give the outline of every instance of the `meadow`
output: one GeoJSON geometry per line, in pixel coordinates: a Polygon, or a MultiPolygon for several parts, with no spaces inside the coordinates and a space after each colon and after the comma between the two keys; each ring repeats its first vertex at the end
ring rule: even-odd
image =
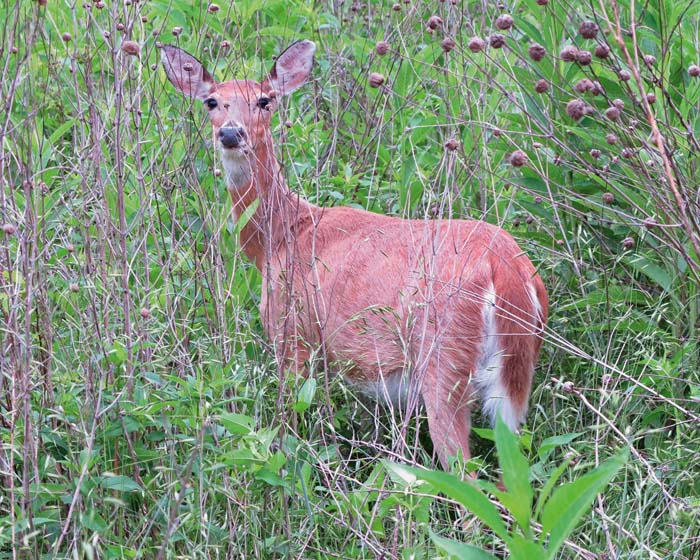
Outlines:
{"type": "Polygon", "coordinates": [[[242,0],[189,4],[164,0],[4,0],[0,10],[0,558],[337,558],[690,559],[700,557],[700,60],[700,2],[693,0],[448,0],[444,1],[242,0]],[[272,122],[277,154],[292,190],[323,206],[348,205],[405,218],[479,218],[509,230],[532,260],[549,291],[550,314],[525,426],[516,438],[475,413],[472,446],[476,483],[442,472],[434,456],[424,416],[402,419],[321,370],[307,379],[284,376],[264,335],[259,312],[261,275],[243,254],[203,104],[183,98],[167,81],[159,59],[162,44],[178,45],[197,56],[220,79],[265,77],[276,55],[300,38],[317,44],[312,80],[282,102],[272,122]],[[501,495],[494,485],[501,473],[510,493],[501,495]]]}

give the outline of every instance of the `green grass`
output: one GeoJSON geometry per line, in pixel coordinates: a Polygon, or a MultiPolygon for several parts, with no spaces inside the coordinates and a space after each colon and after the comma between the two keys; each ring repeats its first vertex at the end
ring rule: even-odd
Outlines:
{"type": "MultiPolygon", "coordinates": [[[[296,39],[309,38],[318,44],[313,80],[283,104],[273,122],[278,152],[292,188],[323,205],[347,204],[404,217],[458,216],[484,219],[510,230],[539,269],[551,296],[552,310],[522,442],[530,468],[529,482],[539,493],[562,463],[559,484],[573,482],[629,445],[631,456],[564,544],[557,558],[695,558],[700,550],[700,369],[698,309],[700,218],[697,177],[700,166],[700,80],[689,72],[700,60],[697,2],[511,2],[503,9],[516,20],[513,29],[499,31],[493,22],[500,12],[493,2],[399,2],[310,2],[277,0],[221,2],[219,11],[160,0],[107,3],[19,2],[0,5],[0,269],[0,558],[433,558],[445,554],[431,537],[458,540],[503,556],[497,537],[451,501],[408,489],[391,478],[382,460],[432,466],[425,419],[404,421],[319,373],[315,383],[280,377],[258,318],[260,276],[238,249],[226,187],[217,175],[205,111],[173,91],[159,66],[158,41],[177,44],[198,56],[219,77],[263,77],[274,55],[296,39]],[[598,43],[610,45],[610,57],[584,65],[562,61],[558,53],[568,44],[592,51],[598,43]],[[471,52],[468,40],[500,32],[507,38],[505,48],[471,52]],[[567,104],[578,97],[593,109],[577,122],[567,114],[567,104]],[[574,86],[584,78],[601,83],[604,94],[577,93],[574,86]],[[577,32],[583,20],[596,20],[601,29],[595,41],[577,32]],[[119,50],[126,38],[140,43],[139,57],[119,50]],[[616,98],[625,104],[619,119],[604,116],[616,98]],[[534,41],[548,53],[537,63],[527,53],[534,41]],[[509,158],[516,149],[527,154],[527,165],[515,167],[509,158]],[[368,87],[371,71],[387,77],[383,88],[368,87]],[[432,34],[425,29],[431,14],[444,20],[432,34]],[[618,43],[613,5],[617,4],[624,50],[618,43]],[[391,45],[384,57],[373,50],[380,39],[391,45]],[[668,150],[661,156],[654,129],[659,129],[668,150]],[[445,36],[456,42],[449,54],[440,47],[445,36]],[[533,90],[538,79],[549,82],[545,94],[533,90]],[[459,141],[455,151],[444,148],[449,138],[459,141]]],[[[480,481],[497,480],[498,468],[490,430],[476,430],[473,440],[480,481]]],[[[476,414],[475,428],[487,427],[476,414]]]]}

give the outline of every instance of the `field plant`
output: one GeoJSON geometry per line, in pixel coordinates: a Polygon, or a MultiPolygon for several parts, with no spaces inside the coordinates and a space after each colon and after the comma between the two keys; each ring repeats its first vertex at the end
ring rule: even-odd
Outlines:
{"type": "Polygon", "coordinates": [[[507,536],[517,534],[542,546],[516,558],[537,558],[541,549],[558,558],[690,559],[700,557],[700,193],[700,3],[695,0],[511,0],[380,1],[220,0],[216,4],[144,0],[2,0],[0,12],[0,558],[364,558],[507,557],[507,536]],[[242,255],[204,109],[173,91],[160,68],[159,45],[170,42],[194,54],[220,78],[263,78],[276,53],[302,37],[318,44],[313,80],[283,103],[272,123],[278,153],[291,187],[319,205],[353,205],[377,212],[413,218],[470,217],[497,223],[512,233],[536,265],[550,293],[551,313],[526,425],[519,436],[515,461],[503,465],[503,436],[475,417],[474,460],[449,474],[420,469],[437,469],[423,418],[404,418],[319,372],[305,380],[283,376],[261,331],[259,273],[242,255]],[[550,516],[566,515],[567,500],[545,501],[585,487],[593,490],[561,541],[550,516]],[[479,490],[502,524],[495,527],[458,493],[462,483],[479,490]],[[497,500],[499,478],[523,500],[497,500]],[[476,471],[477,483],[457,481],[464,468],[476,471]],[[434,482],[452,480],[454,489],[434,482]]]}

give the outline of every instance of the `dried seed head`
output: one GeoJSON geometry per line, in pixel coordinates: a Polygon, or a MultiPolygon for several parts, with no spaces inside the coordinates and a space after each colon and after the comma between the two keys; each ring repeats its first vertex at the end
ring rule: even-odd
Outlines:
{"type": "Polygon", "coordinates": [[[72,39],[71,34],[67,32],[64,32],[62,35],[62,40],[67,43],[68,41],[69,43],[72,39]]]}
{"type": "Polygon", "coordinates": [[[546,55],[546,51],[545,47],[537,43],[534,43],[529,47],[528,52],[529,55],[532,60],[537,62],[543,59],[546,55]]]}
{"type": "Polygon", "coordinates": [[[445,149],[449,151],[453,151],[457,150],[460,144],[459,143],[455,138],[449,138],[445,143],[444,145],[445,149]]]}
{"type": "Polygon", "coordinates": [[[598,25],[593,21],[588,20],[581,23],[579,28],[579,32],[582,37],[586,39],[595,39],[598,33],[599,29],[598,25]]]}
{"type": "Polygon", "coordinates": [[[535,204],[541,204],[543,201],[542,197],[538,195],[534,197],[534,200],[535,204]]]}
{"type": "Polygon", "coordinates": [[[516,217],[515,219],[514,217],[512,224],[515,228],[519,227],[521,222],[520,220],[521,219],[516,217]]]}
{"type": "Polygon", "coordinates": [[[646,94],[647,103],[652,104],[656,102],[656,95],[653,93],[651,92],[646,94]]]}
{"type": "Polygon", "coordinates": [[[16,231],[16,226],[10,223],[4,223],[2,227],[3,232],[7,235],[13,235],[16,231]]]}
{"type": "Polygon", "coordinates": [[[570,45],[563,48],[560,53],[560,57],[563,61],[568,62],[573,62],[577,60],[579,50],[573,45],[570,45]]]}
{"type": "Polygon", "coordinates": [[[285,120],[285,127],[288,128],[288,129],[293,127],[293,122],[291,120],[287,120],[286,122],[285,120]]]}
{"type": "Polygon", "coordinates": [[[443,39],[441,43],[441,47],[443,51],[447,53],[448,52],[452,51],[455,47],[455,42],[452,38],[446,37],[448,38],[443,39]]]}
{"type": "Polygon", "coordinates": [[[700,77],[700,66],[693,64],[688,67],[688,72],[690,76],[695,77],[700,77]]]}
{"type": "Polygon", "coordinates": [[[121,50],[126,54],[132,56],[138,56],[140,53],[140,47],[138,43],[134,41],[124,41],[121,46],[121,50]]]}
{"type": "Polygon", "coordinates": [[[550,0],[536,0],[536,3],[541,6],[545,6],[548,5],[549,1],[550,0]]]}
{"type": "Polygon", "coordinates": [[[219,168],[214,168],[213,173],[215,177],[219,177],[222,176],[222,170],[219,168]]]}
{"type": "Polygon", "coordinates": [[[542,93],[546,92],[549,88],[549,84],[546,79],[541,79],[536,82],[535,87],[535,91],[538,93],[542,93]]]}
{"type": "Polygon", "coordinates": [[[79,286],[78,284],[74,282],[75,283],[71,283],[69,287],[72,292],[74,292],[74,293],[79,291],[79,286]]]}
{"type": "Polygon", "coordinates": [[[643,224],[646,229],[652,229],[658,226],[658,222],[652,217],[648,217],[643,220],[643,224]]]}
{"type": "Polygon", "coordinates": [[[614,106],[612,106],[605,110],[605,116],[610,120],[617,120],[620,116],[620,109],[614,106]]]}
{"type": "Polygon", "coordinates": [[[585,78],[580,80],[575,84],[573,89],[578,93],[582,94],[588,92],[592,90],[594,86],[593,82],[589,78],[585,78]]]}
{"type": "Polygon", "coordinates": [[[527,163],[528,159],[527,154],[521,150],[515,150],[511,155],[509,160],[511,165],[515,167],[522,167],[527,163]]]}
{"type": "Polygon", "coordinates": [[[401,5],[398,3],[394,3],[392,7],[393,10],[396,11],[400,11],[401,9],[401,5]]]}
{"type": "Polygon", "coordinates": [[[610,49],[607,44],[600,44],[598,45],[597,45],[594,51],[595,56],[601,59],[607,59],[610,53],[610,49]]]}
{"type": "Polygon", "coordinates": [[[369,75],[369,85],[374,88],[380,87],[385,81],[385,76],[380,73],[374,72],[369,75]]]}
{"type": "Polygon", "coordinates": [[[620,152],[621,157],[622,157],[626,159],[630,159],[634,157],[634,150],[629,148],[625,148],[620,152]]]}
{"type": "Polygon", "coordinates": [[[624,248],[629,250],[630,249],[634,248],[635,244],[635,239],[631,237],[627,237],[623,239],[622,244],[624,248]]]}
{"type": "Polygon", "coordinates": [[[218,12],[220,8],[218,4],[213,3],[208,6],[208,10],[210,13],[214,13],[218,12]]]}
{"type": "Polygon", "coordinates": [[[13,45],[10,50],[12,54],[17,54],[19,52],[17,47],[13,45]]]}
{"type": "Polygon", "coordinates": [[[74,245],[70,242],[66,244],[65,248],[70,254],[74,253],[75,249],[74,245]]]}
{"type": "Polygon", "coordinates": [[[612,105],[620,110],[624,109],[625,104],[624,101],[618,98],[617,98],[612,101],[612,105]]]}
{"type": "Polygon", "coordinates": [[[619,71],[618,75],[621,81],[628,81],[631,79],[631,75],[629,71],[623,69],[619,71]]]}
{"type": "Polygon", "coordinates": [[[387,54],[389,51],[390,47],[388,42],[383,40],[376,43],[375,47],[375,51],[379,56],[383,56],[387,54]]]}
{"type": "Polygon", "coordinates": [[[656,56],[649,54],[647,54],[643,56],[643,60],[644,62],[647,66],[651,66],[655,64],[656,60],[656,56]]]}
{"type": "Polygon", "coordinates": [[[587,114],[587,106],[585,102],[579,99],[573,99],[566,105],[566,111],[569,116],[576,121],[580,120],[584,116],[587,114]]]}
{"type": "Polygon", "coordinates": [[[489,39],[489,43],[491,47],[497,49],[502,48],[505,44],[505,36],[501,34],[496,33],[491,35],[489,39]]]}
{"type": "Polygon", "coordinates": [[[590,65],[592,61],[592,56],[590,52],[590,51],[583,50],[578,52],[577,57],[576,59],[578,63],[584,66],[590,65]]]}
{"type": "Polygon", "coordinates": [[[601,150],[597,149],[593,148],[595,149],[591,149],[589,153],[592,158],[597,159],[601,156],[601,150]]]}
{"type": "Polygon", "coordinates": [[[505,30],[509,30],[513,25],[514,21],[512,16],[508,14],[501,14],[495,19],[495,24],[498,29],[505,30]]]}
{"type": "Polygon", "coordinates": [[[230,41],[226,40],[222,40],[219,45],[221,49],[228,49],[231,45],[230,41]]]}
{"type": "Polygon", "coordinates": [[[185,72],[192,72],[194,69],[194,67],[192,63],[190,62],[186,62],[184,63],[183,63],[182,67],[185,72]]]}
{"type": "Polygon", "coordinates": [[[103,9],[106,5],[105,2],[101,1],[99,1],[95,3],[95,7],[99,9],[103,9]]]}
{"type": "Polygon", "coordinates": [[[172,28],[172,33],[174,36],[178,36],[182,33],[183,29],[182,27],[177,26],[172,28]]]}
{"type": "Polygon", "coordinates": [[[427,27],[430,29],[434,30],[438,28],[442,25],[443,21],[442,18],[436,15],[431,15],[433,16],[430,16],[427,22],[427,27]]]}
{"type": "Polygon", "coordinates": [[[140,314],[141,316],[144,320],[149,318],[151,314],[151,312],[149,308],[143,307],[142,309],[141,307],[140,314]]]}
{"type": "Polygon", "coordinates": [[[116,24],[116,29],[119,31],[123,31],[125,28],[124,24],[120,22],[116,24]]]}
{"type": "Polygon", "coordinates": [[[485,42],[482,38],[478,37],[472,37],[468,43],[468,47],[472,52],[476,53],[482,51],[485,47],[485,42]]]}
{"type": "Polygon", "coordinates": [[[605,192],[602,196],[602,199],[605,204],[609,205],[614,203],[615,202],[615,198],[614,194],[609,192],[605,192]]]}
{"type": "Polygon", "coordinates": [[[563,391],[566,393],[572,393],[576,390],[575,389],[574,383],[570,381],[567,381],[562,384],[563,391]]]}

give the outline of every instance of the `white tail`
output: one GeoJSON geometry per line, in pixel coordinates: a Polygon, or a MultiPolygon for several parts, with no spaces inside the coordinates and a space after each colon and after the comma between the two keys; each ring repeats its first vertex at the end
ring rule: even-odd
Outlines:
{"type": "Polygon", "coordinates": [[[215,143],[221,154],[236,219],[257,200],[259,204],[241,231],[242,249],[262,272],[263,280],[261,312],[266,332],[276,348],[281,367],[303,375],[307,363],[319,349],[329,365],[354,382],[383,394],[408,389],[424,401],[435,449],[443,466],[448,467],[448,457],[462,452],[465,459],[469,458],[470,407],[478,395],[487,414],[494,420],[498,411],[513,430],[523,421],[548,308],[546,289],[532,264],[507,232],[487,223],[470,220],[405,220],[347,207],[321,208],[290,192],[275,156],[270,130],[271,115],[279,98],[303,86],[311,71],[315,46],[311,41],[299,41],[280,54],[266,80],[216,82],[199,61],[177,47],[163,46],[162,59],[169,81],[185,95],[202,100],[209,112],[215,143]]]}

